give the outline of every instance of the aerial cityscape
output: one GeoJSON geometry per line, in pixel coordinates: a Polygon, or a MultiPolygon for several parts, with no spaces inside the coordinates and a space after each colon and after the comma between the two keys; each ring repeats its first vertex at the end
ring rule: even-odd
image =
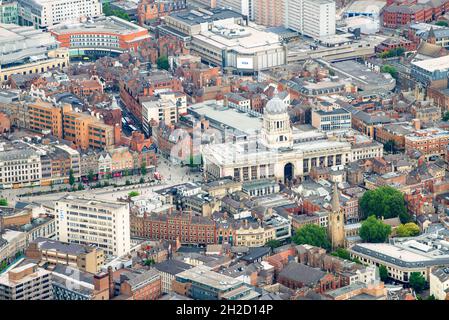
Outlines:
{"type": "MultiPolygon", "coordinates": [[[[0,300],[159,300],[184,301],[178,314],[207,316],[218,310],[189,308],[189,300],[253,301],[303,300],[449,300],[449,0],[0,0],[0,300]]],[[[274,308],[269,304],[247,309],[254,314],[268,314],[274,308]]]]}

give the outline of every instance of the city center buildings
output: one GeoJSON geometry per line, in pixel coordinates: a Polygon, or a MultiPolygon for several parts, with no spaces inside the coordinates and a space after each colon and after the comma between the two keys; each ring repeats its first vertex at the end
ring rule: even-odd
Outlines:
{"type": "Polygon", "coordinates": [[[130,248],[130,238],[129,205],[125,203],[104,201],[100,200],[83,198],[77,198],[70,196],[66,196],[55,203],[55,211],[57,218],[57,236],[59,241],[88,245],[93,245],[103,250],[106,255],[121,256],[129,252],[130,248]]]}

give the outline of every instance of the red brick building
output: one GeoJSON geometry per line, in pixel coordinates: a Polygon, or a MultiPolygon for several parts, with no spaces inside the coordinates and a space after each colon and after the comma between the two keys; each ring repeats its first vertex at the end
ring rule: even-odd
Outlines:
{"type": "Polygon", "coordinates": [[[158,90],[165,89],[170,89],[173,91],[183,92],[182,84],[180,80],[171,76],[167,71],[158,71],[148,75],[140,76],[135,74],[131,74],[125,77],[125,79],[120,82],[120,96],[126,107],[139,121],[143,121],[142,114],[141,98],[147,96],[153,96],[158,90]]]}
{"type": "Polygon", "coordinates": [[[139,25],[149,24],[155,22],[160,18],[169,14],[176,11],[182,10],[186,8],[186,0],[169,0],[171,1],[163,0],[140,0],[138,4],[137,10],[137,14],[139,25]]]}
{"type": "Polygon", "coordinates": [[[200,216],[195,216],[190,213],[178,212],[172,213],[170,212],[166,214],[144,214],[143,216],[131,215],[131,235],[141,237],[151,240],[175,240],[179,238],[180,242],[184,244],[215,244],[217,239],[216,234],[216,225],[211,219],[200,216]]]}
{"type": "Polygon", "coordinates": [[[430,1],[426,3],[419,3],[418,0],[387,0],[387,5],[383,10],[383,23],[385,27],[395,28],[413,23],[424,22],[430,22],[436,20],[449,9],[449,0],[434,1],[430,1]]]}

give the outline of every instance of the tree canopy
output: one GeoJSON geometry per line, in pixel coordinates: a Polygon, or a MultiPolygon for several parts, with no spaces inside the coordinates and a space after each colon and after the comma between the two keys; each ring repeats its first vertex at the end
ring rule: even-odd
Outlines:
{"type": "Polygon", "coordinates": [[[118,17],[127,21],[129,21],[131,20],[129,16],[125,11],[121,10],[114,10],[111,8],[109,3],[103,3],[103,14],[106,16],[114,16],[118,17]]]}
{"type": "Polygon", "coordinates": [[[139,192],[137,191],[132,191],[128,193],[129,198],[135,197],[139,195],[139,192]]]}
{"type": "Polygon", "coordinates": [[[267,246],[273,249],[273,248],[277,248],[277,247],[281,246],[281,242],[278,240],[270,240],[266,242],[265,246],[267,246]]]}
{"type": "Polygon", "coordinates": [[[449,26],[448,22],[444,21],[439,21],[435,23],[435,25],[440,26],[447,27],[449,26]]]}
{"type": "Polygon", "coordinates": [[[385,282],[388,278],[388,271],[386,267],[387,266],[381,265],[379,267],[379,274],[381,281],[385,282]]]}
{"type": "Polygon", "coordinates": [[[69,183],[72,187],[75,183],[74,171],[71,169],[70,168],[69,175],[69,183]]]}
{"type": "Polygon", "coordinates": [[[397,69],[394,67],[389,65],[385,65],[381,67],[381,72],[384,73],[389,73],[393,78],[397,79],[398,75],[397,69]]]}
{"type": "Polygon", "coordinates": [[[445,112],[442,118],[443,121],[449,121],[449,111],[445,112]]]}
{"type": "Polygon", "coordinates": [[[362,222],[362,225],[360,229],[360,236],[365,242],[376,243],[382,243],[386,241],[391,232],[391,226],[384,223],[373,215],[369,217],[369,218],[362,222]]]}
{"type": "Polygon", "coordinates": [[[309,224],[298,229],[292,239],[294,243],[299,244],[297,245],[303,244],[307,244],[319,247],[326,249],[330,249],[331,244],[327,236],[326,228],[313,224],[309,224]]]}
{"type": "Polygon", "coordinates": [[[425,289],[426,285],[426,280],[423,275],[419,272],[412,272],[410,275],[409,281],[410,287],[414,289],[416,292],[420,292],[425,289]]]}
{"type": "Polygon", "coordinates": [[[405,51],[405,49],[401,47],[399,48],[393,49],[380,53],[379,56],[381,58],[387,58],[396,57],[404,55],[405,51]]]}
{"type": "Polygon", "coordinates": [[[410,223],[401,224],[396,230],[396,232],[397,236],[402,237],[409,237],[418,235],[420,233],[420,229],[418,225],[412,222],[408,222],[410,223]]]}
{"type": "Polygon", "coordinates": [[[389,186],[384,186],[371,190],[366,191],[360,200],[360,208],[363,218],[366,218],[372,215],[379,217],[383,217],[386,219],[397,217],[399,217],[403,223],[408,222],[406,218],[409,216],[406,208],[403,194],[399,191],[389,186]]]}
{"type": "Polygon", "coordinates": [[[8,206],[8,202],[7,199],[3,198],[0,198],[0,206],[8,206]]]}
{"type": "Polygon", "coordinates": [[[166,56],[160,56],[157,60],[157,66],[159,69],[163,69],[168,70],[170,66],[169,65],[168,57],[166,56]]]}

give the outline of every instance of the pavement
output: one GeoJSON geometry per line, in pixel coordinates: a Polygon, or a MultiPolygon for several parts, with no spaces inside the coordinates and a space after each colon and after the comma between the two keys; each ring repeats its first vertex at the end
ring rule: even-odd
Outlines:
{"type": "MultiPolygon", "coordinates": [[[[190,172],[190,168],[186,166],[182,167],[171,163],[166,159],[159,157],[159,162],[156,170],[161,174],[162,178],[161,183],[156,185],[146,182],[153,177],[149,174],[143,178],[147,181],[142,184],[138,184],[119,187],[110,186],[102,188],[95,188],[91,189],[89,185],[85,185],[86,190],[71,192],[57,192],[61,189],[70,186],[67,184],[55,185],[52,190],[50,186],[27,188],[0,190],[0,198],[6,198],[10,206],[14,205],[17,201],[33,201],[49,203],[55,201],[68,194],[79,196],[89,196],[100,199],[109,200],[115,200],[118,198],[125,197],[131,191],[137,191],[142,195],[146,194],[150,195],[153,191],[171,186],[188,182],[201,181],[202,177],[200,173],[194,173],[190,172]],[[48,194],[36,196],[19,196],[27,193],[41,191],[49,191],[51,190],[55,191],[48,194]]],[[[141,180],[141,175],[130,176],[114,178],[107,180],[110,184],[125,184],[126,180],[137,183],[141,180]]],[[[94,185],[98,182],[93,182],[92,185],[94,185]]]]}

